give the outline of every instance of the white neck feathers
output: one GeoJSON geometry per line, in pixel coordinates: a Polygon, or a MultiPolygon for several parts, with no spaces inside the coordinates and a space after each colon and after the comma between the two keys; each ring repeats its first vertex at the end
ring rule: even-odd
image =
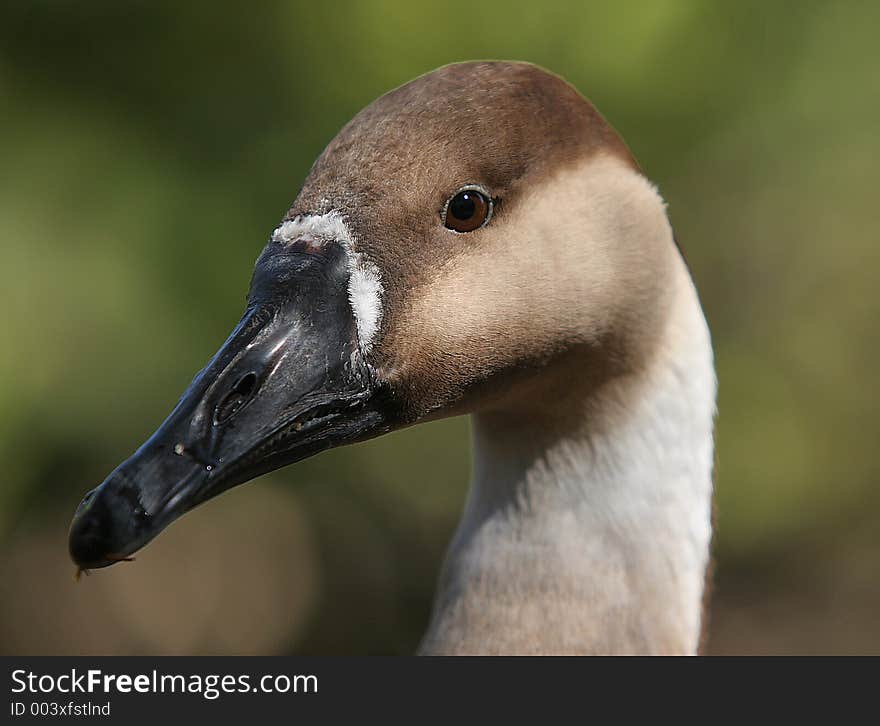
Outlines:
{"type": "Polygon", "coordinates": [[[475,454],[474,478],[465,511],[444,566],[432,621],[421,647],[427,653],[695,653],[700,639],[703,591],[711,536],[713,429],[716,383],[708,330],[684,263],[678,258],[676,297],[659,349],[645,370],[591,392],[581,401],[565,401],[565,407],[582,406],[583,416],[570,423],[536,421],[525,415],[481,413],[472,419],[475,454]]]}

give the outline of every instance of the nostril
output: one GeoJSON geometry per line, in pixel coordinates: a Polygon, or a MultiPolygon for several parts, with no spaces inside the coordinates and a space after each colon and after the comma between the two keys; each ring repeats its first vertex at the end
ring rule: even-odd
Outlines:
{"type": "Polygon", "coordinates": [[[233,390],[243,396],[249,396],[255,387],[257,378],[255,373],[251,372],[241,378],[234,387],[233,390]]]}
{"type": "Polygon", "coordinates": [[[255,390],[257,382],[257,377],[254,372],[250,372],[241,377],[217,407],[214,418],[215,424],[221,424],[225,422],[243,407],[255,390]]]}

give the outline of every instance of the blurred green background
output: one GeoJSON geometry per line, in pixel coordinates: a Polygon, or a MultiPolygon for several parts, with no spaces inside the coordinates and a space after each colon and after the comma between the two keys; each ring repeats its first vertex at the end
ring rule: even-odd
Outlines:
{"type": "Polygon", "coordinates": [[[475,58],[514,58],[536,62],[564,76],[588,96],[620,131],[665,197],[713,329],[719,376],[716,572],[709,653],[879,652],[880,644],[880,502],[877,411],[878,161],[880,121],[880,3],[668,1],[639,3],[461,2],[252,3],[243,11],[219,3],[12,1],[0,8],[0,462],[0,653],[409,653],[426,623],[440,558],[462,505],[468,474],[468,422],[462,419],[423,426],[364,445],[334,451],[239,488],[188,515],[140,554],[137,563],[101,571],[75,585],[65,546],[68,521],[80,498],[152,432],[238,319],[254,260],[321,149],[353,114],[379,94],[441,64],[475,58]]]}

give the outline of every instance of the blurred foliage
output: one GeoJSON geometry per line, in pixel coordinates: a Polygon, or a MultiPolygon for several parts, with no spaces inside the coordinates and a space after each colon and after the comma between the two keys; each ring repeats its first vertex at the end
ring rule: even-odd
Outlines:
{"type": "Polygon", "coordinates": [[[720,3],[707,0],[656,0],[650,3],[448,2],[251,3],[245,8],[206,3],[9,0],[0,7],[0,295],[3,310],[0,352],[0,567],[5,575],[0,606],[0,652],[410,652],[425,624],[440,558],[462,504],[468,473],[466,420],[433,424],[318,457],[242,488],[193,513],[140,555],[138,565],[112,568],[74,587],[66,554],[66,525],[80,497],[150,434],[239,317],[253,261],[320,150],[350,116],[384,91],[444,63],[478,57],[533,60],[565,77],[589,97],[621,132],[665,197],[712,326],[719,370],[717,583],[711,644],[715,651],[880,651],[880,572],[877,412],[877,178],[880,53],[877,49],[878,2],[720,3]]]}

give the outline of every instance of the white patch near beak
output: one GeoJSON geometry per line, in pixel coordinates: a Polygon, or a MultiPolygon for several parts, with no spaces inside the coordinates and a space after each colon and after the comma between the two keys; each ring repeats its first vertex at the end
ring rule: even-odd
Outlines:
{"type": "Polygon", "coordinates": [[[328,244],[334,242],[340,243],[346,252],[349,275],[348,288],[349,301],[356,323],[361,351],[367,353],[371,348],[380,325],[382,316],[382,296],[384,291],[378,268],[361,253],[356,250],[354,237],[339,211],[333,210],[325,214],[317,215],[301,215],[282,223],[273,231],[272,241],[288,244],[307,235],[322,243],[328,244]]]}

